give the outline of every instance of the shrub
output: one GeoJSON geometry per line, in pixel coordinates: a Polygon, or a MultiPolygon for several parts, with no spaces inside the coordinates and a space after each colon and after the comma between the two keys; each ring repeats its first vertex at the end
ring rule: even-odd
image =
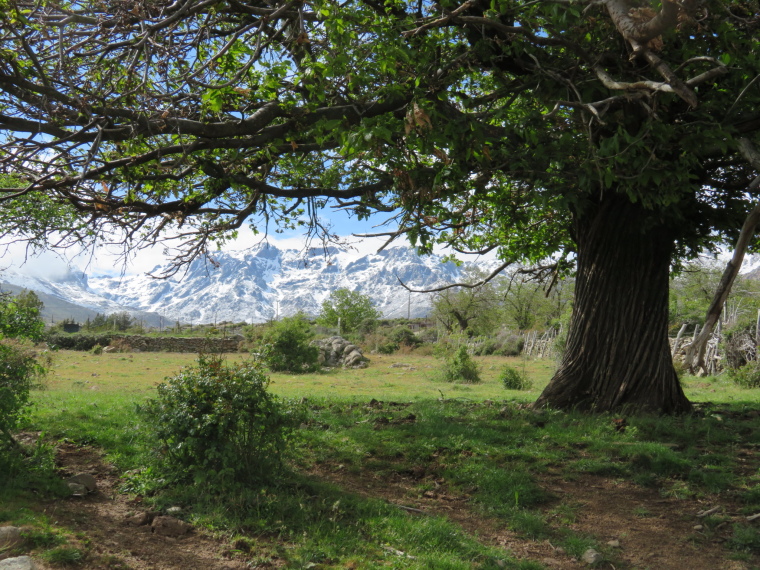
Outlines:
{"type": "Polygon", "coordinates": [[[514,390],[528,390],[532,388],[532,383],[525,373],[519,371],[513,367],[506,365],[499,376],[499,381],[504,385],[505,389],[514,390]]]}
{"type": "Polygon", "coordinates": [[[91,350],[90,352],[94,355],[101,355],[103,352],[103,348],[100,344],[96,344],[91,350]]]}
{"type": "Polygon", "coordinates": [[[319,349],[309,344],[314,335],[311,326],[303,315],[299,314],[292,317],[285,318],[273,324],[265,333],[262,339],[263,347],[262,354],[265,361],[272,371],[286,371],[294,373],[300,373],[311,372],[318,369],[319,349]]]}
{"type": "Polygon", "coordinates": [[[396,326],[389,335],[390,340],[400,346],[404,345],[415,348],[422,344],[422,342],[410,328],[406,326],[396,326]]]}
{"type": "Polygon", "coordinates": [[[226,365],[220,355],[200,355],[196,366],[187,368],[158,386],[156,398],[150,400],[140,410],[158,442],[157,452],[159,460],[157,470],[165,476],[178,482],[191,479],[198,483],[209,482],[220,488],[227,482],[259,483],[269,480],[279,471],[283,449],[292,424],[280,403],[267,391],[268,379],[257,361],[248,361],[231,366],[226,365]]]}
{"type": "Polygon", "coordinates": [[[729,378],[737,385],[744,388],[756,388],[760,387],[760,362],[756,361],[752,361],[741,367],[735,370],[729,369],[728,372],[729,378]]]}
{"type": "Polygon", "coordinates": [[[477,365],[470,356],[465,346],[461,346],[450,355],[445,358],[443,366],[439,374],[442,381],[450,382],[477,383],[481,381],[477,365]]]}
{"type": "Polygon", "coordinates": [[[30,391],[45,373],[45,367],[37,359],[30,342],[11,339],[0,339],[0,450],[19,447],[11,433],[17,429],[29,405],[30,391]]]}

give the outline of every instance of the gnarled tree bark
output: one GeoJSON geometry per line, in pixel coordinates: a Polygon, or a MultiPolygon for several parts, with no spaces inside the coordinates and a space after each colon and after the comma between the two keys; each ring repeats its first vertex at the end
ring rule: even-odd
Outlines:
{"type": "Polygon", "coordinates": [[[608,194],[599,203],[576,216],[576,239],[578,251],[575,303],[566,348],[559,369],[537,401],[536,406],[599,412],[630,410],[670,414],[690,411],[691,407],[681,388],[673,366],[668,337],[668,307],[669,273],[674,238],[667,227],[658,224],[652,213],[620,196],[608,194]]]}

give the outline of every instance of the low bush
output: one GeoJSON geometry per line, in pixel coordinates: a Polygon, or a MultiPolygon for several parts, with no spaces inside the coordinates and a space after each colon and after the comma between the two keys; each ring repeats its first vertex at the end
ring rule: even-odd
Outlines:
{"type": "Polygon", "coordinates": [[[422,340],[407,326],[397,326],[390,332],[389,339],[400,346],[405,345],[409,347],[416,348],[422,344],[422,340]]]}
{"type": "Polygon", "coordinates": [[[293,373],[302,373],[311,372],[319,369],[319,349],[309,343],[315,336],[307,319],[303,315],[299,314],[292,317],[287,317],[275,323],[264,332],[261,342],[263,359],[272,371],[285,371],[293,373]]]}
{"type": "Polygon", "coordinates": [[[752,361],[737,369],[728,369],[728,376],[737,385],[744,388],[756,388],[760,387],[760,362],[756,361],[752,361]]]}
{"type": "Polygon", "coordinates": [[[473,361],[468,352],[466,346],[461,346],[445,357],[443,365],[439,372],[439,378],[443,381],[450,382],[477,383],[481,381],[477,364],[473,361]]]}
{"type": "Polygon", "coordinates": [[[269,380],[258,362],[248,361],[230,366],[225,363],[220,355],[200,355],[196,366],[186,368],[157,387],[157,397],[148,401],[140,410],[158,444],[156,450],[157,460],[155,471],[166,478],[178,482],[193,480],[197,483],[211,483],[220,488],[231,482],[253,484],[269,481],[278,473],[286,440],[294,423],[281,404],[267,390],[269,380]]]}
{"type": "Polygon", "coordinates": [[[0,453],[12,449],[17,449],[18,445],[13,437],[13,433],[18,427],[29,407],[30,393],[33,387],[38,384],[46,370],[43,364],[39,361],[30,341],[0,338],[0,453]]]}
{"type": "Polygon", "coordinates": [[[511,366],[506,365],[499,376],[499,382],[502,383],[505,389],[514,390],[528,390],[532,388],[532,383],[525,373],[518,370],[511,366]]]}

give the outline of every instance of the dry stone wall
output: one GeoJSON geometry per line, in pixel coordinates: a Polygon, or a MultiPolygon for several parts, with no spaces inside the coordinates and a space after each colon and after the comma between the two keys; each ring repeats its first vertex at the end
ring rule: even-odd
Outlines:
{"type": "Polygon", "coordinates": [[[222,353],[238,352],[240,345],[243,340],[242,336],[235,336],[227,338],[198,338],[176,337],[148,337],[132,335],[113,335],[109,346],[117,350],[128,352],[171,352],[194,353],[205,352],[222,353]]]}

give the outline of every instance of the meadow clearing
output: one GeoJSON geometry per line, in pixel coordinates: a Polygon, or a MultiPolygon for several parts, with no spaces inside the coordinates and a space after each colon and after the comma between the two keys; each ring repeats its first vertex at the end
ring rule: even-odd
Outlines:
{"type": "MultiPolygon", "coordinates": [[[[504,568],[585,568],[584,555],[598,553],[591,566],[616,569],[755,568],[760,560],[760,533],[747,517],[759,512],[760,418],[757,390],[739,389],[725,378],[684,378],[685,393],[697,404],[694,414],[677,418],[591,416],[531,410],[529,405],[548,381],[556,364],[551,360],[476,356],[483,380],[478,385],[435,382],[438,359],[414,354],[372,355],[370,366],[362,370],[334,370],[306,375],[271,374],[270,390],[300,412],[303,421],[292,438],[283,475],[263,488],[224,493],[207,486],[162,487],[146,477],[152,441],[136,408],[155,395],[155,386],[197,359],[193,354],[151,353],[99,354],[58,350],[43,390],[35,391],[35,405],[26,430],[55,448],[59,473],[92,472],[99,479],[99,494],[69,499],[50,487],[16,485],[11,492],[0,491],[0,522],[26,527],[29,539],[11,553],[30,553],[51,567],[116,568],[504,568]],[[183,519],[194,525],[193,534],[171,541],[130,526],[126,518],[142,511],[162,512],[180,505],[183,519]],[[526,373],[533,382],[531,391],[504,390],[497,377],[506,363],[526,373]]],[[[245,357],[232,353],[230,362],[245,357]]]]}

